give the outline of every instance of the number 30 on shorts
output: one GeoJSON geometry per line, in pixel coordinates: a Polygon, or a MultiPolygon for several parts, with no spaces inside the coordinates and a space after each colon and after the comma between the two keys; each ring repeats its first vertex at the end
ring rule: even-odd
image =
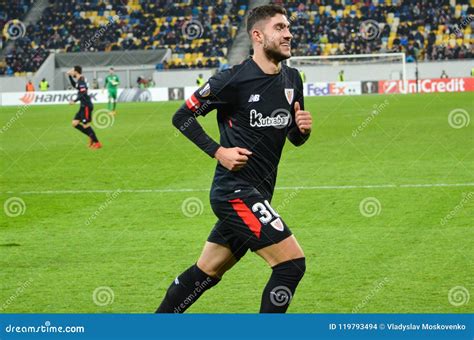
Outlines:
{"type": "Polygon", "coordinates": [[[266,224],[270,222],[273,218],[277,218],[280,217],[278,213],[272,208],[267,199],[263,203],[259,202],[255,203],[252,207],[252,211],[255,213],[259,212],[261,216],[260,215],[259,219],[262,224],[266,224]]]}

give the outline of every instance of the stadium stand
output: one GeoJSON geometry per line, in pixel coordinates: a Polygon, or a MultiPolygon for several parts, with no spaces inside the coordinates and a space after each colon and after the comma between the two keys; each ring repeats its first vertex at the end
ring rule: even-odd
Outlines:
{"type": "MultiPolygon", "coordinates": [[[[27,26],[24,37],[15,41],[14,48],[6,52],[4,62],[0,66],[0,74],[23,75],[27,72],[35,72],[51,51],[75,52],[84,51],[112,51],[145,49],[170,48],[173,56],[158,69],[217,67],[226,62],[226,56],[247,9],[247,1],[235,0],[208,1],[134,0],[127,1],[79,0],[60,2],[50,0],[39,21],[27,26]]],[[[474,25],[474,12],[469,0],[435,0],[431,1],[411,0],[382,0],[376,1],[323,0],[287,1],[277,0],[273,3],[283,4],[289,12],[294,34],[292,54],[301,56],[390,52],[406,52],[407,61],[474,58],[472,29],[474,25]],[[361,28],[369,26],[373,31],[375,22],[376,36],[366,37],[361,28]]],[[[1,7],[2,28],[7,19],[23,17],[33,0],[14,0],[11,5],[1,7]]]]}
{"type": "Polygon", "coordinates": [[[438,60],[468,58],[474,58],[472,31],[474,12],[468,0],[436,0],[430,1],[410,0],[350,1],[346,0],[332,1],[318,0],[296,1],[292,0],[274,2],[285,6],[290,13],[294,33],[293,46],[294,55],[304,56],[319,55],[360,54],[395,52],[406,52],[407,61],[422,60],[438,60]],[[375,30],[368,35],[362,31],[363,28],[375,30]]]}
{"type": "MultiPolygon", "coordinates": [[[[34,0],[13,0],[8,2],[4,1],[0,2],[0,31],[4,32],[3,29],[8,22],[15,19],[19,20],[23,19],[26,14],[31,6],[34,0]]],[[[12,67],[9,67],[6,63],[4,59],[0,63],[0,74],[6,74],[13,75],[14,72],[12,67]]],[[[3,49],[6,44],[7,40],[3,34],[1,34],[0,39],[0,50],[3,49]]]]}
{"type": "MultiPolygon", "coordinates": [[[[45,9],[40,20],[36,23],[27,26],[24,37],[15,41],[14,49],[7,52],[5,60],[7,67],[11,67],[16,75],[22,75],[26,72],[35,72],[47,56],[50,51],[76,52],[83,51],[110,51],[169,48],[173,51],[172,58],[162,67],[167,68],[188,68],[217,67],[224,62],[229,47],[246,10],[246,2],[226,0],[217,1],[201,0],[197,1],[143,0],[134,0],[126,2],[93,0],[89,1],[76,0],[68,2],[50,1],[50,5],[45,9]]],[[[6,69],[0,69],[0,74],[5,74],[6,69]]]]}

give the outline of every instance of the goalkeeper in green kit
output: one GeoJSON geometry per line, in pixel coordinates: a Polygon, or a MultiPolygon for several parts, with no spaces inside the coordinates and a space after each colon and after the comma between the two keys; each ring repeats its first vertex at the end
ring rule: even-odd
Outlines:
{"type": "Polygon", "coordinates": [[[118,76],[114,73],[114,68],[111,67],[109,70],[109,75],[106,76],[105,81],[105,87],[107,88],[108,94],[108,108],[110,112],[110,114],[115,115],[116,111],[117,91],[118,85],[120,84],[120,80],[118,76]]]}

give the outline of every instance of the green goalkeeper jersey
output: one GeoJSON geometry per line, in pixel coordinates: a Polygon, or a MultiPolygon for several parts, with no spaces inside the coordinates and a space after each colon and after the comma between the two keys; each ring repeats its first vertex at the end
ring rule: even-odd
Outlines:
{"type": "Polygon", "coordinates": [[[108,90],[116,90],[120,82],[120,81],[119,77],[115,74],[111,75],[107,75],[105,79],[105,86],[106,86],[108,90]]]}

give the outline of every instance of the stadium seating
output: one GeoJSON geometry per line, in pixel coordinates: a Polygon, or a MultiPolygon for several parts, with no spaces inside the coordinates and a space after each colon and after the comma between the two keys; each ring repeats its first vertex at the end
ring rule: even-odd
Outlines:
{"type": "MultiPolygon", "coordinates": [[[[247,1],[235,0],[212,1],[208,0],[189,1],[183,0],[131,0],[127,1],[79,0],[60,2],[50,0],[50,4],[44,11],[41,18],[36,24],[28,26],[24,37],[15,41],[14,49],[5,53],[5,60],[0,65],[0,74],[23,74],[36,71],[51,51],[100,51],[169,48],[173,51],[171,58],[156,69],[217,67],[224,62],[229,48],[247,9],[247,1]]],[[[472,33],[474,11],[469,0],[375,0],[371,1],[349,0],[274,0],[288,9],[294,35],[293,44],[293,55],[323,55],[389,52],[406,52],[408,61],[474,58],[474,41],[472,33]],[[362,30],[372,28],[369,36],[362,30]]],[[[32,0],[14,0],[11,6],[0,8],[0,23],[4,24],[8,19],[22,17],[31,5],[32,0]]]]}
{"type": "MultiPolygon", "coordinates": [[[[3,34],[3,30],[6,24],[15,19],[19,20],[23,19],[26,14],[31,6],[34,0],[13,0],[6,2],[0,2],[0,30],[3,34]]],[[[4,74],[13,75],[14,71],[13,67],[9,66],[4,60],[0,60],[0,74],[4,74]]],[[[0,51],[4,47],[7,41],[2,33],[0,36],[0,51]]]]}
{"type": "Polygon", "coordinates": [[[472,28],[474,11],[468,0],[435,0],[431,1],[409,0],[378,0],[371,1],[327,0],[285,1],[279,0],[274,2],[285,6],[291,19],[294,34],[293,47],[294,55],[314,55],[359,54],[393,52],[406,52],[408,61],[421,60],[437,60],[467,58],[474,58],[472,28]],[[369,32],[363,32],[368,28],[373,30],[369,32]]]}
{"type": "MultiPolygon", "coordinates": [[[[6,64],[13,69],[16,75],[22,75],[26,72],[33,72],[37,70],[50,51],[64,51],[68,52],[87,51],[100,51],[169,48],[173,51],[172,58],[162,67],[171,68],[217,67],[224,61],[229,47],[246,10],[246,2],[225,0],[215,1],[206,0],[192,1],[149,0],[111,1],[91,0],[93,1],[76,0],[65,2],[50,1],[50,5],[45,9],[40,20],[36,24],[28,26],[24,37],[15,41],[15,48],[7,53],[5,60],[6,64]]],[[[0,74],[5,74],[0,68],[0,74]]]]}

